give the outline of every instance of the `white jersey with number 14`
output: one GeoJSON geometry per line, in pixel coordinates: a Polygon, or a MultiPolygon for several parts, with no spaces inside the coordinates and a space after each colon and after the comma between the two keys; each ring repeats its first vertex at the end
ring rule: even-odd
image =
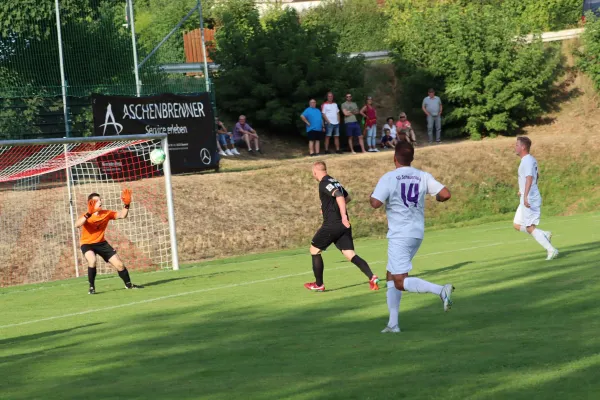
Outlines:
{"type": "Polygon", "coordinates": [[[445,187],[433,178],[431,174],[412,167],[401,167],[384,175],[379,181],[371,196],[385,204],[388,223],[388,229],[387,238],[412,238],[423,239],[424,235],[425,209],[425,194],[435,196],[445,187]]]}

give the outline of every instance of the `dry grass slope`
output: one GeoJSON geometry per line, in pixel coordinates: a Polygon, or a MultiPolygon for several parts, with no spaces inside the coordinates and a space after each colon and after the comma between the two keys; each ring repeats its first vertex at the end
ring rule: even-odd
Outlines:
{"type": "MultiPolygon", "coordinates": [[[[309,245],[310,238],[320,223],[319,203],[316,184],[310,173],[313,157],[291,160],[224,160],[223,171],[238,171],[221,174],[174,177],[174,187],[180,256],[183,262],[309,245]]],[[[534,143],[532,152],[538,159],[541,169],[541,187],[544,197],[544,211],[546,215],[567,214],[594,210],[600,200],[600,191],[595,189],[600,183],[600,114],[597,96],[587,78],[572,71],[560,87],[564,99],[556,111],[548,115],[537,125],[525,128],[523,133],[529,135],[534,143]]],[[[435,228],[505,219],[508,230],[517,204],[516,169],[519,161],[513,152],[514,138],[498,138],[477,142],[464,142],[417,149],[415,166],[431,173],[451,189],[454,199],[442,205],[430,200],[427,206],[428,227],[435,228]]],[[[349,210],[356,236],[384,235],[387,229],[384,211],[370,209],[368,199],[379,177],[394,168],[392,152],[352,156],[325,156],[330,173],[341,181],[354,197],[349,210]]],[[[567,44],[566,54],[573,45],[567,44]]]]}

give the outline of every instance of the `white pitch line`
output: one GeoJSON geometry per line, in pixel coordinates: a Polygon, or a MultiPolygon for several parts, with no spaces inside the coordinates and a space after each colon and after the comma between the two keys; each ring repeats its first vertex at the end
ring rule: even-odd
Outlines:
{"type": "MultiPolygon", "coordinates": [[[[4,329],[31,324],[76,316],[111,310],[136,305],[144,304],[167,299],[175,298],[188,295],[244,286],[267,282],[282,279],[310,274],[313,272],[311,271],[301,273],[285,275],[276,277],[233,284],[198,290],[185,292],[144,300],[106,307],[79,312],[61,315],[45,318],[0,326],[0,329],[4,329]]],[[[351,266],[341,266],[343,267],[332,268],[328,270],[330,271],[351,268],[351,266]]]]}
{"type": "MultiPolygon", "coordinates": [[[[0,326],[0,329],[4,329],[31,324],[82,315],[105,311],[142,304],[194,294],[208,292],[218,290],[250,285],[288,278],[311,274],[311,271],[301,273],[284,275],[276,277],[239,283],[216,287],[185,292],[144,300],[106,307],[79,312],[61,315],[45,318],[0,326]]],[[[419,258],[463,251],[474,250],[489,247],[522,242],[529,239],[522,239],[522,240],[506,242],[499,242],[486,245],[451,250],[424,254],[415,256],[415,258],[419,258]]],[[[354,266],[343,266],[334,268],[327,269],[330,271],[352,268],[354,266]]],[[[387,262],[379,260],[369,264],[379,264],[387,262]]]]}

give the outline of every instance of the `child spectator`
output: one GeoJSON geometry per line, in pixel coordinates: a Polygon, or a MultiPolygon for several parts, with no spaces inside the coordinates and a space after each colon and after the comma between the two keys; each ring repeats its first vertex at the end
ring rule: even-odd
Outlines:
{"type": "Polygon", "coordinates": [[[389,128],[385,128],[387,129],[384,129],[381,141],[381,144],[382,148],[394,148],[395,146],[395,140],[391,135],[391,131],[389,128]]]}

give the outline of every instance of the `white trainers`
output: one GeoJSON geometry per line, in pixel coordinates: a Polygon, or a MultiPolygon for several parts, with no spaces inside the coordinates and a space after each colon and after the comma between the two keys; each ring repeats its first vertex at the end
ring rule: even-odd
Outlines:
{"type": "Polygon", "coordinates": [[[559,254],[559,251],[557,249],[553,249],[553,250],[548,251],[548,255],[546,259],[547,260],[551,260],[557,258],[559,254]]]}
{"type": "Polygon", "coordinates": [[[231,148],[231,153],[235,155],[241,155],[236,148],[232,149],[231,148]]]}
{"type": "Polygon", "coordinates": [[[393,327],[386,326],[386,328],[380,332],[383,333],[400,333],[401,331],[400,329],[397,325],[393,327]]]}
{"type": "Polygon", "coordinates": [[[225,152],[225,153],[227,156],[231,156],[235,155],[230,151],[232,150],[227,149],[225,152]]]}
{"type": "Polygon", "coordinates": [[[449,311],[453,303],[452,300],[452,293],[455,289],[452,284],[448,284],[444,285],[440,294],[440,297],[443,302],[444,311],[449,311]]]}
{"type": "Polygon", "coordinates": [[[221,150],[221,151],[218,152],[219,155],[223,156],[227,156],[227,154],[221,150]]]}
{"type": "Polygon", "coordinates": [[[380,151],[376,148],[373,148],[373,152],[378,152],[380,151]]]}

